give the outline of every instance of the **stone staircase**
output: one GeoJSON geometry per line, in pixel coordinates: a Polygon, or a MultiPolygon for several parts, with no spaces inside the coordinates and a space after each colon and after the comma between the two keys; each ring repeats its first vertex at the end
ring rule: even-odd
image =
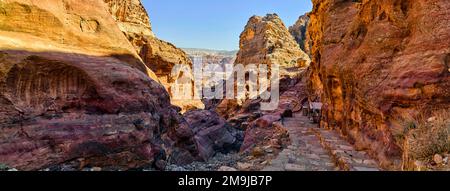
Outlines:
{"type": "Polygon", "coordinates": [[[317,124],[312,124],[308,118],[299,113],[295,113],[293,118],[285,118],[282,123],[289,132],[291,141],[292,144],[280,152],[279,155],[266,166],[262,171],[333,171],[337,170],[350,171],[376,171],[380,170],[376,162],[369,157],[364,151],[356,151],[351,144],[346,141],[337,133],[333,131],[324,129],[319,129],[317,124]]]}

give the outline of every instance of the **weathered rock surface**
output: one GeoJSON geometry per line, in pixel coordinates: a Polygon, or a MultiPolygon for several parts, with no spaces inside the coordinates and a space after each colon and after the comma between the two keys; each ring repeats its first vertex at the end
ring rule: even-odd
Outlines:
{"type": "Polygon", "coordinates": [[[283,115],[286,111],[299,110],[300,103],[299,99],[306,98],[305,94],[301,95],[305,89],[295,85],[305,84],[299,82],[305,68],[309,63],[309,57],[301,49],[279,17],[275,14],[270,14],[264,17],[255,16],[251,18],[240,37],[240,47],[235,64],[266,64],[270,66],[273,64],[279,64],[281,73],[280,88],[281,97],[279,106],[273,111],[260,112],[261,99],[225,100],[216,105],[216,111],[234,125],[239,126],[245,131],[245,138],[241,148],[241,152],[264,158],[264,152],[255,151],[263,147],[270,147],[271,155],[274,149],[280,149],[285,145],[288,140],[287,131],[282,127],[276,124],[281,120],[283,115]]]}
{"type": "Polygon", "coordinates": [[[351,1],[329,0],[323,1],[313,0],[314,6],[308,31],[312,47],[311,53],[313,60],[311,67],[309,87],[312,93],[311,98],[320,97],[324,105],[321,126],[327,128],[337,129],[360,149],[369,150],[372,156],[376,157],[384,168],[398,168],[401,162],[402,150],[402,138],[409,127],[402,125],[410,119],[420,115],[429,115],[433,110],[448,109],[450,104],[450,73],[449,69],[450,47],[450,11],[450,2],[445,0],[417,1],[406,0],[386,1],[351,1]]]}
{"type": "MultiPolygon", "coordinates": [[[[282,93],[295,85],[299,80],[302,73],[310,61],[308,55],[301,50],[298,44],[294,39],[280,18],[275,14],[269,14],[264,17],[256,16],[251,17],[240,36],[240,49],[238,52],[235,64],[241,64],[245,65],[254,64],[267,64],[270,72],[272,64],[280,64],[280,93],[282,93]]],[[[221,115],[227,118],[232,118],[233,116],[245,113],[250,114],[260,109],[261,100],[234,99],[236,100],[224,100],[216,105],[216,111],[221,115]]],[[[239,85],[236,82],[235,86],[239,85]]]]}
{"type": "Polygon", "coordinates": [[[106,4],[99,0],[53,0],[34,2],[22,0],[7,0],[0,2],[0,107],[0,163],[22,170],[35,170],[68,163],[76,165],[80,168],[87,166],[96,167],[111,167],[122,169],[136,168],[152,164],[153,162],[170,158],[179,163],[190,163],[197,157],[197,150],[190,127],[170,104],[169,96],[162,86],[153,79],[154,75],[142,62],[107,10],[106,4]]]}
{"type": "Polygon", "coordinates": [[[291,76],[296,74],[296,71],[289,71],[307,66],[309,63],[308,55],[302,51],[280,18],[275,14],[269,14],[264,17],[256,16],[251,17],[240,36],[240,48],[235,63],[244,65],[253,64],[266,64],[270,66],[273,64],[280,64],[280,72],[282,76],[291,76]]]}
{"type": "Polygon", "coordinates": [[[199,152],[199,156],[204,160],[206,160],[214,155],[219,152],[225,154],[231,151],[238,151],[242,143],[243,139],[243,132],[236,129],[231,126],[222,118],[216,113],[212,111],[206,110],[190,110],[183,115],[189,125],[191,126],[199,152]]]}
{"type": "Polygon", "coordinates": [[[149,36],[154,37],[152,30],[151,25],[148,14],[145,9],[140,0],[103,0],[108,5],[108,9],[111,14],[116,21],[121,31],[123,31],[127,37],[138,50],[138,51],[142,49],[143,42],[141,41],[143,37],[147,37],[149,36]]]}
{"type": "Polygon", "coordinates": [[[299,17],[299,18],[293,26],[289,27],[289,31],[294,37],[296,41],[299,45],[301,49],[305,52],[307,52],[305,46],[306,37],[307,33],[307,28],[309,24],[309,16],[306,14],[299,17]]]}
{"type": "Polygon", "coordinates": [[[176,100],[171,89],[172,84],[177,80],[171,76],[171,74],[173,67],[178,64],[183,64],[191,66],[192,62],[185,52],[172,44],[159,39],[154,35],[152,31],[149,17],[142,4],[139,0],[104,0],[109,7],[109,10],[118,24],[121,30],[132,44],[137,52],[144,62],[151,70],[155,72],[159,80],[164,86],[171,96],[171,103],[180,107],[185,111],[191,108],[204,108],[204,106],[200,100],[176,100]]]}

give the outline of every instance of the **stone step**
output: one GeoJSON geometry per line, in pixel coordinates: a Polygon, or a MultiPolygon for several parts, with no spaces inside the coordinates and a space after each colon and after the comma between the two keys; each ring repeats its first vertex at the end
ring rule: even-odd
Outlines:
{"type": "Polygon", "coordinates": [[[271,161],[269,166],[264,169],[265,170],[280,171],[280,166],[286,171],[312,171],[310,170],[323,171],[336,170],[336,168],[331,157],[325,149],[323,149],[319,139],[311,128],[317,128],[317,124],[312,124],[307,117],[295,115],[295,118],[284,118],[282,125],[288,130],[292,144],[282,151],[279,154],[275,159],[271,161]]]}
{"type": "Polygon", "coordinates": [[[369,157],[365,152],[361,151],[356,151],[353,146],[346,141],[336,133],[330,130],[326,130],[320,129],[321,130],[314,129],[315,133],[320,140],[321,145],[329,152],[337,165],[341,170],[352,171],[379,171],[380,169],[377,164],[377,162],[369,157]]]}

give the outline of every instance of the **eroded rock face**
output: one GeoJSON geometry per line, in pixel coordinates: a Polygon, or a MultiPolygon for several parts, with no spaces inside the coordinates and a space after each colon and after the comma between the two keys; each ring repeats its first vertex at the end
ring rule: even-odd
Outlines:
{"type": "Polygon", "coordinates": [[[306,37],[307,31],[307,27],[309,24],[309,16],[306,14],[299,17],[299,18],[293,26],[289,27],[289,31],[294,37],[296,41],[300,46],[300,47],[303,51],[307,52],[305,46],[306,37]]]}
{"type": "Polygon", "coordinates": [[[220,152],[225,154],[232,151],[239,151],[241,145],[243,140],[243,132],[236,129],[232,127],[222,118],[216,113],[212,111],[208,110],[192,110],[185,113],[184,117],[188,123],[192,128],[195,135],[195,139],[199,150],[199,154],[203,160],[206,160],[220,152]]]}
{"type": "Polygon", "coordinates": [[[113,167],[122,170],[150,165],[154,162],[171,158],[180,163],[188,163],[196,159],[197,151],[192,131],[182,117],[170,103],[169,96],[163,86],[153,79],[154,74],[143,63],[108,12],[104,2],[100,0],[51,0],[31,3],[23,0],[8,0],[0,2],[0,80],[0,163],[22,170],[35,170],[68,163],[76,165],[81,168],[85,166],[113,167]]]}
{"type": "Polygon", "coordinates": [[[266,64],[270,66],[273,64],[279,64],[281,67],[280,71],[282,76],[291,76],[296,74],[288,69],[295,69],[304,67],[309,64],[309,58],[300,48],[280,18],[275,14],[269,14],[264,17],[254,16],[250,19],[240,37],[240,48],[235,63],[244,65],[253,64],[266,64]]]}
{"type": "Polygon", "coordinates": [[[161,82],[172,97],[171,103],[180,107],[185,111],[190,108],[204,108],[204,106],[200,100],[176,100],[172,93],[171,87],[175,80],[171,75],[171,71],[176,64],[192,65],[191,61],[184,51],[178,48],[172,44],[156,38],[152,31],[149,17],[140,0],[104,0],[107,4],[110,12],[124,34],[134,47],[137,53],[151,70],[155,72],[160,82],[161,82]]]}
{"type": "Polygon", "coordinates": [[[420,0],[414,1],[406,0],[384,1],[348,1],[328,0],[324,1],[314,0],[314,6],[308,31],[312,45],[312,52],[313,62],[311,68],[309,89],[314,93],[311,97],[320,97],[324,105],[321,126],[340,130],[345,135],[361,149],[366,149],[381,162],[382,166],[389,168],[398,168],[401,162],[402,148],[402,138],[407,130],[404,124],[411,118],[421,115],[429,115],[433,110],[448,109],[450,102],[450,76],[448,58],[450,54],[450,11],[450,2],[443,0],[436,0],[428,1],[420,0]]]}
{"type": "MultiPolygon", "coordinates": [[[[140,0],[103,0],[108,5],[109,11],[118,24],[121,30],[126,33],[127,37],[132,39],[138,36],[154,36],[148,14],[140,0]]],[[[136,45],[136,43],[132,43],[136,45]]]]}

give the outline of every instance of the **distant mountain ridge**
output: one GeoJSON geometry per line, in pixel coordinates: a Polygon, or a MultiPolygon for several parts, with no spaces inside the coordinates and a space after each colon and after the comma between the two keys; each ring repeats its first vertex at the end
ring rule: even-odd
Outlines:
{"type": "Polygon", "coordinates": [[[234,50],[230,51],[226,50],[216,50],[210,49],[192,48],[180,48],[183,49],[188,55],[192,56],[209,55],[218,55],[222,56],[233,57],[237,55],[238,50],[234,50]]]}

